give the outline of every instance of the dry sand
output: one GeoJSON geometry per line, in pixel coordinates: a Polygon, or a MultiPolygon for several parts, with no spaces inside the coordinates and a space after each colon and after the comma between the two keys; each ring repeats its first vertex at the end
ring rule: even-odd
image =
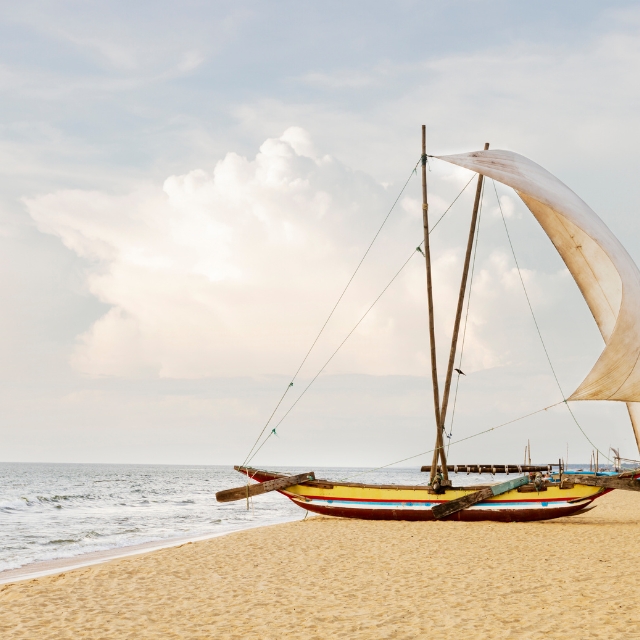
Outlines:
{"type": "Polygon", "coordinates": [[[640,493],[613,492],[597,501],[598,508],[581,516],[539,523],[513,524],[448,522],[434,523],[374,522],[317,517],[298,522],[261,528],[50,576],[0,587],[0,638],[63,638],[275,638],[439,638],[640,638],[640,493]]]}

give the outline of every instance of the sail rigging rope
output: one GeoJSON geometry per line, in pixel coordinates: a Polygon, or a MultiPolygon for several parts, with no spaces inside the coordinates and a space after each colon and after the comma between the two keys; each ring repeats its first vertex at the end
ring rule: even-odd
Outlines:
{"type": "MultiPolygon", "coordinates": [[[[243,466],[247,465],[257,454],[271,437],[273,435],[277,435],[276,430],[293,409],[315,381],[321,374],[334,357],[366,317],[380,299],[414,256],[417,250],[420,250],[424,242],[424,238],[415,250],[413,250],[409,256],[370,306],[324,364],[311,380],[302,392],[278,422],[274,428],[268,433],[262,442],[256,448],[266,429],[289,389],[293,386],[293,380],[289,385],[285,391],[276,408],[265,425],[244,462],[243,466]]],[[[475,176],[473,176],[465,185],[447,208],[434,224],[429,231],[429,235],[431,234],[461,196],[467,188],[475,176]]],[[[335,312],[336,304],[331,313],[335,312]]],[[[296,377],[301,368],[299,366],[296,377]]],[[[304,359],[309,355],[311,348],[304,359]]],[[[353,281],[353,276],[349,282],[353,281]]],[[[409,179],[403,188],[405,188],[409,179]]],[[[371,248],[371,244],[367,251],[371,248]]],[[[361,260],[358,269],[362,262],[361,260]]],[[[400,196],[398,196],[397,203],[400,196]]],[[[413,171],[415,172],[415,167],[413,171]]]]}
{"type": "Polygon", "coordinates": [[[506,221],[496,187],[495,181],[492,179],[494,190],[506,233],[519,277],[536,330],[552,373],[559,390],[564,403],[568,410],[574,422],[587,441],[606,459],[611,462],[610,458],[605,454],[593,443],[577,420],[566,398],[553,365],[539,327],[520,269],[508,229],[506,221]]]}
{"type": "MultiPolygon", "coordinates": [[[[592,446],[597,449],[585,433],[573,414],[570,407],[566,401],[542,337],[521,273],[507,226],[506,221],[497,192],[495,181],[492,180],[503,222],[519,276],[538,334],[552,371],[563,398],[561,401],[492,428],[478,432],[462,439],[447,443],[447,455],[450,446],[479,436],[537,414],[564,403],[569,410],[575,423],[592,446]]],[[[478,223],[478,231],[475,242],[465,320],[458,368],[461,369],[469,309],[476,259],[484,190],[484,183],[481,199],[480,213],[478,223]]],[[[340,480],[342,482],[405,462],[432,453],[433,449],[406,458],[374,468],[359,472],[340,480]]],[[[452,413],[449,437],[451,439],[457,397],[460,374],[458,375],[452,413]]],[[[597,450],[603,455],[601,451],[597,450]]]]}
{"type": "MultiPolygon", "coordinates": [[[[363,263],[405,190],[410,180],[416,172],[417,168],[421,161],[421,158],[415,165],[410,174],[367,248],[330,312],[289,383],[257,438],[246,457],[243,466],[249,461],[251,455],[284,399],[315,346],[323,332],[358,272],[363,263]]],[[[270,432],[275,433],[275,429],[270,432]]]]}
{"type": "MultiPolygon", "coordinates": [[[[560,401],[556,403],[506,422],[465,437],[450,443],[453,445],[461,443],[517,422],[557,406],[564,403],[564,401],[560,401]]],[[[345,478],[339,480],[339,482],[345,482],[353,478],[396,465],[416,458],[425,455],[432,453],[436,449],[431,449],[385,465],[359,472],[345,478]]]]}
{"type": "Polygon", "coordinates": [[[483,181],[481,192],[480,203],[478,215],[477,229],[475,239],[474,249],[467,300],[466,310],[461,345],[458,364],[458,371],[450,424],[449,434],[445,434],[449,441],[447,444],[447,457],[453,432],[453,427],[459,387],[460,379],[462,368],[462,362],[465,344],[470,305],[472,288],[473,284],[478,244],[484,194],[485,182],[483,181]]]}

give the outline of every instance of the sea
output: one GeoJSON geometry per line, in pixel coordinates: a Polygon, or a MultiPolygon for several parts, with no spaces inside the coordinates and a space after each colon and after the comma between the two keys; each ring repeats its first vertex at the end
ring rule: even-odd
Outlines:
{"type": "MultiPolygon", "coordinates": [[[[302,519],[308,513],[277,492],[257,496],[248,502],[217,503],[215,496],[217,491],[243,485],[243,477],[229,466],[192,466],[92,464],[0,463],[0,572],[23,567],[38,562],[69,560],[85,554],[115,550],[126,551],[127,547],[220,535],[254,527],[302,519]]],[[[418,485],[428,483],[428,475],[415,468],[366,469],[364,468],[314,468],[316,477],[336,481],[418,485]]],[[[460,473],[454,476],[456,484],[461,485],[490,481],[490,476],[460,473]]],[[[311,468],[271,467],[274,471],[293,474],[307,472],[311,468]]]]}
{"type": "MultiPolygon", "coordinates": [[[[122,549],[139,544],[219,535],[258,526],[302,519],[307,513],[277,492],[251,498],[248,509],[246,501],[217,503],[215,492],[244,484],[243,477],[229,466],[205,466],[89,464],[0,463],[0,571],[15,569],[39,562],[74,558],[92,552],[122,549]]],[[[364,469],[315,468],[316,477],[337,480],[349,478],[354,481],[394,484],[418,484],[426,482],[425,474],[416,469],[379,470],[372,473],[364,469]]],[[[311,468],[272,468],[280,472],[303,473],[311,468]]]]}

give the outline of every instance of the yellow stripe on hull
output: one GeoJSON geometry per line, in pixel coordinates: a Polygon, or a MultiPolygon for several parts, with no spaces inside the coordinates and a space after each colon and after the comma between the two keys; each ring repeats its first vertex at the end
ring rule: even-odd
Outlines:
{"type": "MultiPolygon", "coordinates": [[[[333,500],[371,500],[385,502],[408,502],[423,501],[440,503],[456,499],[477,491],[480,487],[464,488],[460,487],[449,489],[443,494],[430,493],[427,488],[398,486],[397,488],[361,485],[361,486],[334,484],[332,488],[297,485],[286,489],[283,493],[292,498],[298,498],[333,500]]],[[[583,499],[594,498],[606,490],[602,488],[583,485],[576,485],[572,488],[562,489],[557,485],[549,485],[545,491],[537,492],[520,492],[516,489],[488,499],[484,502],[537,502],[542,501],[549,502],[559,500],[564,502],[583,499]]]]}
{"type": "MultiPolygon", "coordinates": [[[[381,487],[363,485],[357,486],[336,484],[332,487],[298,485],[287,489],[282,492],[299,506],[315,513],[331,516],[362,519],[427,521],[434,520],[433,507],[477,491],[478,487],[449,489],[443,494],[430,493],[426,487],[381,487]]],[[[562,489],[557,485],[550,485],[544,491],[522,492],[515,489],[493,497],[444,518],[450,520],[475,521],[486,520],[508,522],[538,521],[572,515],[588,507],[593,500],[608,491],[599,487],[576,485],[571,488],[562,489]]]]}

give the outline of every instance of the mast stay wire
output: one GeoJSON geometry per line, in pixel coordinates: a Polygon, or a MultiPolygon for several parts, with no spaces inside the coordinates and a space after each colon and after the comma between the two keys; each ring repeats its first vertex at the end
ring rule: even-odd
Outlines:
{"type": "MultiPolygon", "coordinates": [[[[450,444],[455,445],[485,434],[514,423],[560,405],[565,401],[560,401],[514,419],[457,440],[450,444]]],[[[374,468],[365,470],[339,480],[339,482],[345,482],[353,478],[373,472],[399,464],[433,452],[436,449],[431,449],[394,462],[390,463],[374,468]]]]}
{"type": "Polygon", "coordinates": [[[562,401],[567,408],[574,422],[582,434],[591,445],[595,449],[606,459],[611,462],[610,458],[599,449],[592,441],[583,429],[576,418],[566,398],[553,365],[539,327],[521,272],[516,256],[498,194],[495,182],[492,178],[494,190],[508,240],[522,287],[531,313],[536,330],[557,386],[563,399],[562,401]]]}
{"type": "MultiPolygon", "coordinates": [[[[562,404],[566,406],[576,424],[589,443],[606,458],[610,461],[591,441],[575,417],[564,395],[543,340],[520,270],[508,230],[505,218],[497,192],[495,181],[492,180],[503,222],[519,276],[537,331],[551,369],[563,399],[556,403],[497,426],[449,443],[447,447],[447,454],[450,446],[485,434],[501,427],[509,425],[562,404]]],[[[460,370],[462,361],[472,287],[480,226],[480,219],[478,225],[478,233],[476,237],[467,305],[459,363],[460,370]]],[[[341,480],[346,481],[359,476],[411,460],[426,454],[433,453],[433,449],[385,465],[357,473],[341,480]]],[[[449,438],[451,437],[460,375],[458,375],[451,422],[449,438]]],[[[484,185],[481,199],[481,207],[483,203],[484,185]]]]}
{"type": "Polygon", "coordinates": [[[347,291],[390,216],[411,179],[416,172],[417,168],[420,163],[421,158],[415,165],[410,174],[381,224],[356,267],[326,319],[301,362],[269,418],[252,446],[242,466],[246,465],[252,453],[274,416],[294,382],[309,356],[347,291]]]}
{"type": "MultiPolygon", "coordinates": [[[[311,386],[361,323],[414,256],[417,251],[421,252],[421,248],[424,243],[424,238],[418,246],[409,256],[392,278],[361,317],[344,339],[286,412],[271,431],[266,436],[256,450],[256,446],[263,435],[272,418],[287,392],[291,387],[293,383],[290,383],[264,428],[263,429],[243,464],[244,467],[253,459],[275,432],[280,425],[293,409],[311,386]]],[[[443,213],[429,230],[429,234],[431,234],[467,188],[475,176],[472,176],[443,213]]],[[[310,349],[306,356],[308,357],[310,349]]],[[[300,371],[301,366],[296,374],[300,371]]]]}
{"type": "MultiPolygon", "coordinates": [[[[470,278],[465,317],[460,352],[458,362],[458,370],[462,371],[462,362],[465,344],[470,305],[472,289],[474,279],[475,267],[478,246],[482,212],[484,197],[485,182],[483,180],[477,227],[470,278]]],[[[445,434],[449,441],[447,444],[447,457],[451,443],[451,439],[453,432],[453,428],[460,378],[461,373],[458,373],[451,416],[449,434],[445,434]]]]}

